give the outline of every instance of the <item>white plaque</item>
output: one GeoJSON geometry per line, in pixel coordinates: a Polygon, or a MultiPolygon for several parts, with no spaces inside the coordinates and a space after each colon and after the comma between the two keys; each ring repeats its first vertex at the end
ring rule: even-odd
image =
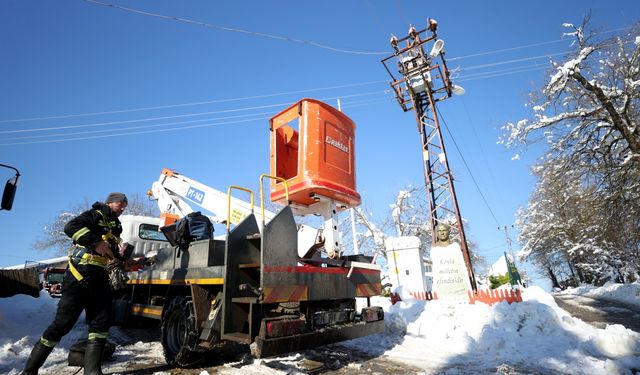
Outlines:
{"type": "Polygon", "coordinates": [[[453,243],[446,246],[438,246],[432,245],[431,250],[431,257],[433,264],[433,289],[437,294],[437,299],[452,298],[468,298],[467,292],[471,289],[468,274],[459,243],[453,243]]]}

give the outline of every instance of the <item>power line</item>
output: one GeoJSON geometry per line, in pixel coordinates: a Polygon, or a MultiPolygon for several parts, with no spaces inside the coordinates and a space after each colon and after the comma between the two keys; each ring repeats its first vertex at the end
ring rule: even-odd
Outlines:
{"type": "Polygon", "coordinates": [[[356,102],[352,102],[345,104],[342,105],[343,108],[352,108],[370,105],[373,104],[389,102],[393,102],[395,99],[391,97],[380,99],[375,99],[366,101],[356,102]]]}
{"type": "Polygon", "coordinates": [[[245,119],[241,120],[224,122],[207,124],[196,125],[174,128],[132,132],[121,133],[102,135],[84,137],[60,139],[56,140],[48,140],[38,141],[22,142],[8,143],[0,144],[0,146],[8,146],[17,145],[34,144],[53,143],[71,141],[94,139],[114,137],[134,135],[137,134],[145,134],[163,132],[175,131],[198,128],[209,127],[220,125],[265,120],[269,117],[259,117],[257,118],[245,119]]]}
{"type": "MultiPolygon", "coordinates": [[[[197,120],[180,121],[157,124],[144,125],[128,127],[123,129],[106,129],[75,132],[69,132],[57,134],[52,134],[38,135],[18,137],[6,138],[1,141],[27,139],[49,138],[54,137],[78,135],[102,133],[110,132],[120,130],[130,130],[150,128],[166,126],[173,125],[171,126],[210,121],[224,120],[231,119],[263,115],[268,116],[273,114],[273,112],[263,112],[261,113],[256,113],[216,118],[209,118],[197,120]]],[[[135,122],[136,120],[131,121],[135,122]]]]}
{"type": "Polygon", "coordinates": [[[43,128],[8,130],[0,131],[0,134],[27,133],[34,132],[57,130],[82,128],[121,124],[169,119],[176,118],[192,117],[196,116],[236,112],[284,106],[291,103],[279,103],[277,104],[232,109],[193,113],[177,115],[146,118],[131,120],[125,120],[104,122],[83,124],[75,125],[59,126],[43,128]]]}
{"type": "Polygon", "coordinates": [[[472,70],[501,65],[510,64],[514,63],[519,62],[534,60],[544,58],[548,58],[554,56],[563,55],[567,53],[566,50],[565,52],[561,52],[550,54],[539,55],[539,56],[521,58],[497,62],[478,65],[466,68],[463,70],[472,70]]]}
{"type": "MultiPolygon", "coordinates": [[[[255,117],[247,119],[238,120],[187,126],[178,127],[174,127],[167,129],[159,129],[143,131],[139,131],[99,135],[93,136],[47,140],[23,142],[5,143],[0,144],[0,146],[53,143],[72,141],[95,139],[133,135],[185,130],[198,128],[211,127],[221,125],[235,124],[256,121],[264,121],[270,119],[270,117],[255,117]]],[[[360,106],[375,104],[389,100],[387,99],[377,99],[375,100],[355,102],[345,105],[346,108],[352,108],[360,106]]],[[[112,129],[110,130],[103,130],[64,134],[29,137],[22,137],[25,138],[46,137],[91,134],[110,131],[115,131],[119,129],[112,129]]],[[[171,123],[151,125],[142,126],[138,127],[128,128],[126,130],[173,125],[177,124],[198,122],[212,120],[206,119],[204,120],[199,120],[171,123]]]]}
{"type": "MultiPolygon", "coordinates": [[[[130,120],[124,120],[72,125],[50,127],[29,129],[5,130],[0,130],[0,134],[31,133],[35,132],[60,130],[102,126],[109,125],[114,125],[170,119],[216,114],[247,111],[258,109],[270,108],[284,106],[291,103],[279,103],[268,105],[247,107],[232,109],[212,111],[192,113],[168,116],[164,116],[147,118],[130,120]]],[[[531,69],[509,68],[485,73],[471,74],[469,79],[465,74],[456,79],[457,82],[490,78],[534,70],[538,70],[537,66],[545,65],[547,64],[537,64],[531,69]]],[[[322,99],[323,100],[342,99],[352,97],[383,93],[388,94],[388,90],[377,91],[346,95],[322,99]]],[[[240,100],[240,98],[222,99],[219,101],[225,101],[240,100]]],[[[88,114],[83,114],[79,115],[68,115],[63,117],[75,117],[84,116],[88,114]]],[[[300,91],[322,90],[320,89],[309,89],[300,91]]],[[[280,94],[270,94],[265,96],[275,96],[280,94]]],[[[341,85],[344,86],[353,86],[359,84],[341,85]]],[[[237,116],[219,118],[220,119],[232,118],[237,116]]],[[[10,138],[13,139],[26,139],[26,136],[21,138],[10,138]]],[[[144,110],[142,109],[135,109],[129,111],[144,110]]],[[[243,117],[248,115],[239,115],[243,117]]],[[[114,111],[117,112],[125,112],[123,111],[114,111]]]]}
{"type": "MultiPolygon", "coordinates": [[[[31,120],[65,118],[87,116],[93,114],[107,114],[140,111],[154,109],[177,107],[210,103],[216,103],[268,97],[304,92],[324,90],[329,89],[361,86],[376,83],[385,82],[381,80],[379,81],[373,81],[302,90],[237,98],[221,99],[203,102],[178,104],[172,105],[142,108],[105,112],[86,113],[82,114],[11,120],[2,120],[0,123],[14,121],[18,122],[31,120]]],[[[212,114],[236,112],[266,108],[282,106],[290,103],[280,103],[278,104],[213,111],[141,119],[103,122],[86,124],[30,129],[6,130],[0,132],[0,134],[22,133],[29,132],[46,131],[121,124],[176,118],[189,117],[212,114]]],[[[501,76],[536,70],[540,70],[540,67],[547,66],[546,64],[534,64],[469,75],[461,75],[457,81],[466,81],[491,78],[501,76]]],[[[324,99],[323,100],[361,96],[379,93],[379,91],[340,96],[324,99]]],[[[514,62],[524,60],[520,59],[482,65],[482,67],[491,66],[514,62]]],[[[525,60],[540,58],[540,56],[537,57],[524,59],[525,60]]],[[[468,70],[478,68],[478,66],[465,69],[468,70]]],[[[26,137],[12,139],[25,139],[26,137]]]]}
{"type": "Polygon", "coordinates": [[[309,40],[271,34],[260,32],[256,32],[243,29],[227,27],[200,21],[174,16],[169,16],[113,4],[106,3],[95,0],[85,0],[86,2],[94,4],[117,9],[138,14],[186,23],[226,31],[240,33],[279,40],[305,44],[337,52],[343,53],[365,55],[384,55],[388,53],[387,51],[381,52],[357,51],[344,49],[333,47],[313,41],[309,40]]]}
{"type": "Polygon", "coordinates": [[[404,11],[401,4],[399,0],[395,0],[395,3],[397,7],[404,24],[410,24],[407,20],[405,16],[404,11]]]}
{"type": "MultiPolygon", "coordinates": [[[[381,80],[377,81],[372,81],[342,85],[277,93],[243,97],[222,99],[206,101],[139,108],[109,111],[80,113],[54,116],[23,118],[4,120],[0,120],[0,123],[19,122],[75,118],[103,115],[128,113],[159,109],[163,109],[219,103],[271,97],[299,93],[362,86],[377,83],[387,82],[387,80],[381,80]]],[[[261,106],[257,107],[250,107],[234,110],[226,110],[202,112],[191,114],[157,117],[147,119],[115,121],[80,125],[73,125],[64,127],[28,129],[8,130],[0,131],[0,134],[40,131],[66,128],[70,128],[90,126],[98,126],[125,123],[135,121],[144,121],[211,114],[263,108],[267,108],[270,106],[261,106]]],[[[490,78],[511,73],[500,73],[523,68],[519,67],[517,68],[509,68],[490,72],[471,74],[472,79],[479,79],[490,78]],[[483,76],[488,74],[493,74],[488,76],[483,76]]],[[[461,81],[471,80],[466,74],[463,74],[456,80],[461,81]]],[[[524,72],[537,69],[516,70],[512,73],[524,72]]],[[[270,105],[273,107],[286,104],[287,103],[270,105]]],[[[543,64],[527,65],[528,66],[542,66],[543,64]]],[[[339,96],[339,98],[344,98],[348,96],[339,96]]]]}
{"type": "MultiPolygon", "coordinates": [[[[524,65],[508,68],[504,68],[497,70],[482,72],[461,74],[460,76],[466,78],[466,79],[471,78],[480,77],[485,75],[500,74],[512,71],[520,70],[525,69],[534,68],[549,67],[547,68],[553,67],[547,61],[543,63],[539,63],[524,65]]],[[[456,78],[458,77],[453,77],[456,78]]]]}
{"type": "MultiPolygon", "coordinates": [[[[101,2],[96,0],[85,0],[86,2],[101,6],[108,7],[142,15],[160,18],[162,19],[176,21],[226,31],[240,33],[279,40],[287,41],[306,44],[321,48],[343,53],[370,55],[385,55],[389,52],[356,51],[337,48],[309,40],[277,35],[261,32],[256,32],[238,28],[233,28],[175,16],[170,16],[132,8],[114,4],[101,2]]],[[[563,39],[535,43],[483,52],[458,57],[448,58],[449,61],[459,60],[467,58],[476,57],[545,45],[558,43],[565,40],[563,39]]],[[[592,34],[597,35],[625,30],[633,26],[618,28],[592,34]]],[[[399,2],[396,1],[399,12],[406,25],[410,24],[404,15],[404,12],[399,2]]]]}
{"type": "MultiPolygon", "coordinates": [[[[446,59],[449,61],[452,61],[475,57],[483,56],[493,54],[512,51],[522,49],[540,46],[545,45],[553,44],[565,41],[566,42],[568,40],[563,38],[555,40],[535,43],[512,47],[483,52],[473,54],[450,58],[446,59]]],[[[615,32],[625,30],[631,28],[632,26],[625,27],[603,31],[603,32],[596,33],[593,35],[598,35],[602,34],[615,32]]]]}
{"type": "MultiPolygon", "coordinates": [[[[61,126],[42,128],[29,129],[9,130],[0,131],[1,134],[29,133],[43,131],[49,131],[90,127],[125,124],[179,118],[225,113],[247,111],[258,109],[286,106],[291,103],[280,103],[268,105],[204,112],[192,113],[178,115],[155,117],[131,120],[126,120],[103,122],[85,124],[61,126]]],[[[493,71],[491,75],[484,75],[487,73],[472,75],[473,78],[465,78],[457,79],[457,81],[465,81],[489,78],[528,71],[537,69],[531,69],[511,71],[515,68],[504,69],[505,73],[500,73],[500,71],[493,71]]],[[[339,96],[335,97],[322,99],[323,100],[342,99],[352,97],[362,96],[381,93],[388,94],[388,90],[378,91],[339,96]]],[[[43,136],[35,136],[31,137],[15,137],[9,139],[30,139],[42,137],[43,136]]],[[[241,115],[237,116],[232,116],[215,119],[216,120],[248,116],[250,115],[241,115]]],[[[353,108],[353,105],[348,106],[353,108]]]]}
{"type": "MultiPolygon", "coordinates": [[[[354,87],[386,82],[386,80],[371,81],[308,89],[260,95],[204,101],[138,108],[119,110],[95,112],[54,116],[37,117],[0,120],[0,123],[18,122],[22,122],[42,120],[61,119],[78,117],[126,113],[144,111],[148,110],[165,109],[190,106],[256,99],[317,91],[354,87]]],[[[510,74],[538,70],[536,69],[523,69],[526,67],[544,66],[541,64],[533,65],[528,65],[490,72],[477,73],[470,76],[461,76],[461,80],[465,81],[496,77],[510,74]],[[507,73],[508,70],[513,70],[513,73],[507,73]]],[[[512,60],[500,61],[492,63],[466,67],[460,71],[480,69],[492,66],[502,65],[560,55],[567,52],[556,53],[512,60]]],[[[554,41],[539,43],[517,47],[508,48],[503,50],[517,49],[529,47],[538,45],[551,43],[554,41]]],[[[630,28],[625,27],[602,32],[602,33],[618,31],[630,28]]],[[[494,53],[502,50],[497,50],[485,54],[494,53]]]]}
{"type": "MultiPolygon", "coordinates": [[[[70,133],[53,134],[8,138],[2,141],[17,140],[22,140],[57,137],[67,137],[71,135],[81,135],[101,133],[116,131],[127,131],[126,133],[106,134],[108,135],[69,138],[24,142],[2,143],[0,146],[47,143],[93,139],[127,135],[142,134],[161,132],[172,130],[182,130],[228,124],[232,124],[250,121],[265,120],[271,117],[255,117],[244,120],[220,122],[200,125],[175,127],[167,130],[162,129],[134,132],[130,130],[141,129],[146,129],[155,127],[172,126],[201,122],[252,116],[271,114],[271,112],[255,113],[245,115],[231,116],[219,118],[205,119],[185,121],[146,125],[130,127],[122,129],[108,129],[89,131],[70,133]]],[[[378,103],[386,101],[388,99],[376,99],[372,100],[365,100],[351,102],[344,106],[350,108],[378,103]]],[[[366,94],[356,94],[339,97],[340,98],[364,96],[366,94]]],[[[337,99],[338,97],[322,99],[326,101],[333,99],[337,99]]],[[[101,125],[103,124],[86,124],[88,126],[101,125]]],[[[126,121],[129,122],[136,122],[136,120],[126,121]]]]}
{"type": "Polygon", "coordinates": [[[476,126],[474,126],[474,122],[467,106],[465,102],[464,97],[459,97],[462,104],[468,119],[472,133],[475,139],[476,143],[480,150],[485,169],[489,172],[489,175],[493,184],[492,188],[493,188],[495,192],[497,184],[491,168],[490,164],[483,148],[476,130],[476,126]]]}
{"type": "Polygon", "coordinates": [[[448,133],[452,140],[454,145],[458,152],[462,160],[465,167],[470,175],[473,182],[482,199],[492,216],[498,227],[500,224],[487,201],[478,184],[474,176],[463,155],[447,125],[442,114],[436,106],[436,110],[438,111],[439,115],[443,122],[448,133]]]}
{"type": "Polygon", "coordinates": [[[533,71],[543,70],[545,68],[543,67],[537,67],[539,68],[534,68],[514,70],[503,73],[499,73],[493,74],[488,75],[480,74],[476,76],[472,76],[471,78],[462,77],[462,78],[455,80],[458,82],[465,82],[475,80],[479,80],[498,77],[509,75],[526,72],[533,71]]]}
{"type": "MultiPolygon", "coordinates": [[[[191,117],[203,115],[237,112],[259,109],[287,106],[292,103],[288,102],[286,103],[282,103],[258,106],[221,110],[186,114],[148,118],[132,120],[125,120],[105,122],[94,123],[74,125],[61,126],[42,128],[11,130],[6,130],[0,131],[0,134],[7,134],[45,131],[91,127],[139,122],[161,120],[175,118],[191,117]]],[[[358,97],[387,92],[386,91],[376,91],[339,96],[320,99],[326,101],[341,98],[345,98],[358,97]]]]}
{"type": "Polygon", "coordinates": [[[565,39],[556,40],[536,43],[519,46],[506,48],[478,53],[462,56],[450,58],[447,58],[448,61],[462,60],[463,59],[482,56],[499,53],[512,51],[522,49],[545,45],[553,44],[564,41],[568,41],[565,39]]]}
{"type": "MultiPolygon", "coordinates": [[[[269,116],[273,114],[273,112],[263,112],[261,113],[254,113],[241,115],[216,118],[209,118],[197,120],[181,121],[156,124],[128,127],[124,129],[106,129],[76,132],[69,132],[58,134],[50,134],[29,136],[6,138],[1,141],[49,138],[55,137],[79,135],[102,133],[112,132],[118,130],[130,130],[154,128],[172,125],[170,126],[189,124],[210,121],[224,120],[238,118],[256,116],[269,116]]],[[[346,108],[351,108],[385,102],[393,99],[391,98],[385,98],[383,99],[372,99],[349,102],[342,107],[346,108]]],[[[134,122],[137,120],[133,120],[130,122],[134,122]]]]}
{"type": "Polygon", "coordinates": [[[277,96],[281,96],[309,92],[345,88],[363,86],[378,83],[386,82],[386,80],[378,80],[376,81],[372,81],[348,84],[333,86],[276,93],[251,96],[195,102],[157,106],[138,108],[120,110],[73,114],[55,116],[39,117],[16,119],[0,120],[0,123],[33,121],[40,120],[60,119],[77,117],[125,113],[161,109],[165,109],[181,107],[220,103],[272,97],[277,96]]]}
{"type": "MultiPolygon", "coordinates": [[[[537,66],[543,67],[547,64],[533,64],[528,66],[532,66],[534,68],[524,69],[522,68],[526,66],[510,68],[504,70],[502,71],[506,73],[498,73],[501,71],[496,71],[497,74],[493,74],[489,72],[482,73],[478,73],[470,78],[465,77],[461,79],[458,79],[458,81],[467,81],[481,79],[491,78],[501,76],[530,71],[541,70],[541,68],[535,68],[537,66]]],[[[468,68],[465,70],[475,69],[481,67],[500,65],[509,63],[518,62],[540,58],[545,56],[539,56],[537,57],[529,58],[513,60],[502,62],[486,64],[479,66],[468,68]]],[[[607,44],[601,46],[603,47],[609,47],[617,44],[615,43],[611,43],[607,44]]],[[[558,55],[566,53],[565,52],[559,53],[548,55],[548,57],[558,55]]],[[[631,40],[626,40],[625,43],[631,43],[631,40]]]]}
{"type": "MultiPolygon", "coordinates": [[[[480,69],[493,66],[502,65],[519,62],[534,60],[542,58],[547,58],[566,54],[572,51],[563,51],[565,52],[560,52],[548,54],[540,55],[532,57],[528,57],[497,62],[478,65],[470,67],[465,68],[464,70],[471,70],[480,69]]],[[[601,47],[607,47],[612,46],[618,44],[614,42],[612,43],[603,44],[601,47]]],[[[626,41],[628,43],[634,39],[632,38],[626,41]]]]}
{"type": "MultiPolygon", "coordinates": [[[[336,48],[308,40],[288,37],[236,28],[232,28],[194,20],[173,16],[169,16],[113,4],[106,3],[95,0],[84,0],[87,2],[102,6],[114,8],[143,15],[193,24],[226,31],[235,32],[276,39],[307,44],[322,48],[328,49],[333,51],[356,54],[375,55],[383,55],[389,52],[352,51],[336,48]]],[[[561,39],[551,41],[535,43],[519,46],[478,53],[459,57],[449,58],[450,61],[499,53],[557,43],[566,40],[561,39]]],[[[620,28],[609,30],[594,34],[596,35],[629,29],[629,27],[620,28]]],[[[404,16],[404,13],[399,2],[395,2],[405,23],[409,24],[404,16]]]]}

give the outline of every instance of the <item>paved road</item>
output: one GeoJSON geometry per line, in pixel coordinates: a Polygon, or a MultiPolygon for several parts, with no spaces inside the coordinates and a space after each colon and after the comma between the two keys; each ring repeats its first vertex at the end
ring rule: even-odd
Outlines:
{"type": "Polygon", "coordinates": [[[615,302],[575,295],[559,294],[561,295],[554,295],[557,305],[564,309],[572,315],[599,328],[603,328],[608,324],[620,324],[636,332],[640,333],[640,308],[633,306],[623,304],[619,302],[615,302]]]}
{"type": "MultiPolygon", "coordinates": [[[[399,374],[422,374],[423,370],[410,365],[394,361],[383,355],[377,356],[346,348],[339,345],[330,345],[313,350],[303,351],[304,357],[296,361],[285,357],[281,359],[271,358],[263,361],[261,366],[265,369],[257,369],[261,374],[268,373],[296,374],[329,375],[359,375],[365,373],[374,375],[399,374]]],[[[151,364],[147,363],[128,363],[125,369],[104,369],[108,373],[116,373],[120,375],[150,375],[159,373],[174,375],[200,375],[204,369],[211,374],[221,374],[228,375],[239,374],[244,375],[256,371],[255,366],[248,370],[243,367],[253,364],[256,360],[251,357],[247,350],[230,350],[222,357],[218,357],[205,360],[205,363],[187,369],[175,368],[162,363],[151,364]]]]}

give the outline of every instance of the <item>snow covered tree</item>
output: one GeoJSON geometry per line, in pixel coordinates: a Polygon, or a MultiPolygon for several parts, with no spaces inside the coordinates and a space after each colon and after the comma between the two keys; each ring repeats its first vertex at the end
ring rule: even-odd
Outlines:
{"type": "Polygon", "coordinates": [[[558,277],[562,280],[568,279],[585,281],[585,272],[581,268],[589,269],[589,265],[584,264],[585,252],[584,244],[594,237],[595,225],[593,215],[593,206],[586,203],[591,201],[592,189],[583,188],[578,175],[565,174],[562,179],[554,175],[558,170],[554,160],[533,168],[539,180],[531,197],[527,209],[522,209],[518,214],[517,225],[520,229],[519,241],[523,244],[522,252],[524,258],[541,267],[549,276],[552,280],[558,277]]]}
{"type": "Polygon", "coordinates": [[[583,282],[599,283],[608,279],[629,280],[636,278],[639,269],[640,229],[640,130],[638,126],[640,98],[640,26],[635,24],[622,35],[606,40],[596,40],[597,35],[585,36],[588,16],[580,27],[564,24],[573,31],[567,34],[575,39],[575,48],[563,63],[552,62],[555,72],[542,90],[531,94],[533,117],[505,125],[505,132],[500,141],[510,148],[521,149],[531,144],[546,141],[547,147],[546,154],[533,169],[539,181],[526,209],[519,213],[520,241],[524,244],[525,254],[548,273],[568,272],[571,276],[583,282]]]}
{"type": "Polygon", "coordinates": [[[559,157],[563,156],[564,165],[582,168],[586,174],[599,168],[625,170],[637,168],[640,162],[640,129],[638,125],[640,98],[640,26],[633,27],[623,36],[594,43],[584,36],[584,27],[588,20],[580,27],[564,24],[574,32],[567,34],[575,37],[577,49],[571,53],[569,60],[563,63],[552,62],[555,72],[541,92],[532,94],[533,118],[507,124],[504,128],[506,136],[501,139],[507,146],[515,148],[544,140],[549,144],[549,154],[559,157]]]}
{"type": "MultiPolygon", "coordinates": [[[[82,203],[76,204],[69,209],[61,212],[48,224],[44,225],[42,236],[33,243],[33,248],[37,250],[41,250],[45,251],[52,250],[59,255],[65,255],[71,244],[71,240],[64,232],[64,227],[69,220],[90,208],[93,203],[85,197],[82,203]]],[[[137,194],[127,194],[128,200],[128,205],[125,214],[132,215],[159,216],[158,208],[145,197],[144,198],[137,194]]]]}

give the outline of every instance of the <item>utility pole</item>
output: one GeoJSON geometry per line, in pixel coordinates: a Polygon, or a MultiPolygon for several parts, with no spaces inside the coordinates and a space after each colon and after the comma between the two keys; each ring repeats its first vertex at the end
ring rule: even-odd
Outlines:
{"type": "Polygon", "coordinates": [[[436,36],[437,22],[429,18],[427,28],[418,31],[411,25],[407,37],[399,39],[392,35],[390,42],[395,52],[381,61],[391,77],[391,87],[394,91],[397,100],[404,111],[414,111],[422,146],[423,166],[429,206],[429,215],[434,241],[437,224],[443,223],[451,226],[451,235],[459,241],[472,289],[477,290],[476,283],[462,221],[456,197],[454,185],[448,162],[436,106],[437,102],[451,97],[452,93],[460,94],[465,93],[463,89],[451,83],[445,60],[444,41],[436,36]],[[425,48],[429,48],[430,53],[425,52],[425,48]],[[391,70],[388,65],[394,65],[391,70]]]}
{"type": "MultiPolygon", "coordinates": [[[[507,252],[504,253],[505,259],[508,269],[508,273],[510,280],[512,286],[517,285],[523,286],[524,284],[522,280],[524,276],[526,279],[526,273],[523,269],[523,277],[517,268],[515,256],[513,252],[512,243],[508,230],[508,226],[503,226],[502,228],[498,226],[498,230],[504,230],[508,249],[511,260],[507,259],[507,252]]],[[[511,227],[515,227],[512,224],[511,227]]]]}
{"type": "MultiPolygon", "coordinates": [[[[504,226],[503,228],[498,227],[499,230],[502,229],[504,230],[509,254],[512,258],[515,266],[515,258],[512,247],[512,241],[508,232],[508,226],[504,226]]],[[[513,225],[510,226],[513,227],[513,225]]]]}

